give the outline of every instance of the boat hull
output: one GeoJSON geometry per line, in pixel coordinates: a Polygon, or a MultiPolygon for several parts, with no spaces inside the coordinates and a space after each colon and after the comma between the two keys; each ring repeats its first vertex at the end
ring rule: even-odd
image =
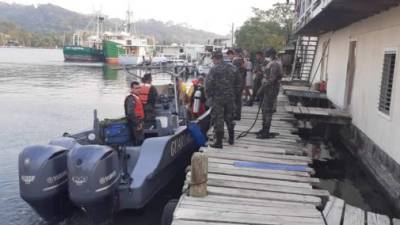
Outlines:
{"type": "MultiPolygon", "coordinates": [[[[181,171],[188,165],[190,164],[190,159],[193,153],[198,151],[199,147],[187,128],[184,128],[173,135],[154,139],[152,141],[144,142],[141,149],[141,153],[131,174],[131,177],[133,181],[129,187],[125,186],[120,187],[119,192],[119,210],[128,209],[138,209],[142,208],[163,188],[181,171]]],[[[209,128],[210,120],[209,112],[207,112],[196,122],[205,135],[209,128]]]]}
{"type": "Polygon", "coordinates": [[[63,48],[63,52],[65,61],[84,62],[104,62],[104,55],[102,50],[96,49],[88,47],[78,46],[66,46],[63,48]]]}
{"type": "Polygon", "coordinates": [[[103,47],[105,59],[107,64],[112,64],[116,65],[120,64],[119,56],[125,54],[125,51],[122,45],[118,43],[108,40],[104,40],[103,43],[103,47]]]}

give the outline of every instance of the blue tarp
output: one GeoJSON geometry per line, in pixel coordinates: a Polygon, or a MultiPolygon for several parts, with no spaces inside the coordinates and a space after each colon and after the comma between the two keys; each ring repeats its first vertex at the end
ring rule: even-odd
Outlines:
{"type": "Polygon", "coordinates": [[[206,137],[203,133],[197,123],[190,122],[187,127],[189,132],[195,141],[198,146],[202,146],[207,142],[206,137]]]}
{"type": "Polygon", "coordinates": [[[307,166],[295,165],[291,165],[275,163],[265,163],[255,162],[239,161],[235,161],[234,164],[235,167],[258,168],[259,169],[282,170],[293,171],[308,172],[308,168],[307,166]]]}

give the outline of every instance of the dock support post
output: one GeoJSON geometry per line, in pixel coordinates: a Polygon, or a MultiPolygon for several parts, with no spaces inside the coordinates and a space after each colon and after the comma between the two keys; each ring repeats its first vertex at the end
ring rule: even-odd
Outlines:
{"type": "Polygon", "coordinates": [[[189,195],[193,197],[203,197],[207,196],[207,181],[208,165],[208,161],[207,156],[203,153],[197,152],[193,154],[191,161],[191,182],[190,186],[189,195]]]}

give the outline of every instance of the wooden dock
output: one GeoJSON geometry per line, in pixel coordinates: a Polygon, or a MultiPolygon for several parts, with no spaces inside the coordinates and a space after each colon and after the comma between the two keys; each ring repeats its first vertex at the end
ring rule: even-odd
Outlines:
{"type": "MultiPolygon", "coordinates": [[[[345,207],[338,204],[335,198],[331,197],[328,191],[312,188],[315,184],[319,183],[319,179],[311,176],[314,172],[309,165],[312,161],[310,157],[306,156],[298,137],[292,134],[296,120],[292,114],[287,112],[285,107],[289,104],[286,96],[280,95],[277,107],[277,112],[273,115],[272,130],[281,134],[275,138],[264,140],[256,139],[254,132],[236,141],[235,145],[231,146],[224,142],[224,149],[215,149],[208,147],[201,148],[202,153],[196,153],[206,159],[201,167],[206,178],[202,181],[207,189],[207,195],[203,197],[188,196],[197,184],[193,181],[198,178],[197,172],[188,172],[182,196],[179,200],[173,216],[173,225],[287,225],[327,225],[326,219],[334,218],[340,222],[342,214],[346,216],[345,221],[353,221],[353,211],[350,207],[346,207],[348,214],[338,212],[345,207]],[[317,210],[322,208],[326,204],[325,211],[317,210]]],[[[237,125],[235,129],[238,134],[247,130],[253,122],[258,111],[258,107],[244,107],[241,121],[237,125]]],[[[261,114],[259,120],[251,132],[258,131],[261,127],[261,114]]],[[[333,222],[328,225],[342,225],[333,222]]],[[[379,225],[387,223],[367,223],[379,225]]],[[[348,224],[358,224],[349,222],[348,224]]]]}
{"type": "MultiPolygon", "coordinates": [[[[174,214],[173,225],[199,225],[208,224],[212,225],[223,224],[264,224],[311,225],[325,225],[321,212],[316,207],[322,205],[322,198],[328,199],[329,193],[324,190],[313,189],[313,185],[320,181],[316,178],[310,177],[314,170],[307,165],[312,162],[310,158],[305,156],[300,144],[298,143],[299,137],[292,134],[294,117],[284,109],[288,99],[284,96],[279,96],[279,104],[273,118],[272,131],[280,133],[277,138],[268,140],[260,140],[255,138],[255,134],[250,133],[245,137],[236,140],[235,146],[229,146],[226,142],[223,149],[203,148],[201,149],[208,158],[207,196],[202,198],[196,198],[184,195],[180,199],[174,214]]],[[[237,134],[247,130],[255,119],[258,109],[257,107],[244,107],[241,121],[237,123],[236,130],[237,134]]],[[[258,131],[261,127],[261,114],[259,120],[251,132],[258,131]]],[[[190,188],[191,172],[187,176],[186,188],[190,188]]]]}

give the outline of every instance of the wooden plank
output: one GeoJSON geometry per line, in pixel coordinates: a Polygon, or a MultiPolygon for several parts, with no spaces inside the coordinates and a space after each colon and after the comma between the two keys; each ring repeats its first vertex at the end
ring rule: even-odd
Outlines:
{"type": "Polygon", "coordinates": [[[296,211],[296,210],[307,209],[314,210],[316,209],[315,205],[295,202],[272,201],[267,201],[260,199],[255,199],[239,197],[209,195],[203,198],[195,198],[187,196],[182,196],[181,199],[182,202],[185,201],[204,202],[209,203],[222,203],[232,205],[237,205],[245,207],[248,206],[271,207],[282,209],[288,209],[296,211]]]}
{"type": "Polygon", "coordinates": [[[290,225],[294,224],[303,225],[323,225],[322,219],[318,218],[301,218],[297,217],[277,216],[260,215],[244,213],[214,211],[194,209],[196,210],[179,208],[174,213],[176,219],[187,219],[193,221],[217,222],[240,223],[259,225],[290,225]]]}
{"type": "Polygon", "coordinates": [[[249,141],[241,140],[240,139],[235,141],[235,145],[233,146],[237,146],[244,147],[242,146],[251,147],[256,147],[260,148],[265,147],[274,147],[283,148],[286,150],[299,151],[299,144],[297,143],[290,143],[282,141],[276,138],[277,139],[271,140],[273,139],[264,140],[264,142],[263,143],[253,142],[249,141]]]}
{"type": "Polygon", "coordinates": [[[221,222],[223,223],[217,222],[206,222],[198,221],[182,220],[176,219],[178,220],[173,220],[172,225],[247,225],[249,224],[239,223],[229,223],[221,222]]]}
{"type": "MultiPolygon", "coordinates": [[[[229,149],[229,153],[232,149],[232,151],[253,152],[257,152],[273,154],[280,154],[282,155],[286,153],[286,150],[282,148],[266,147],[265,148],[253,146],[244,146],[234,145],[232,146],[227,146],[225,147],[229,149]]],[[[210,150],[213,151],[218,151],[218,149],[210,148],[212,147],[208,147],[206,148],[202,148],[201,150],[206,152],[210,150]]],[[[221,150],[225,150],[226,152],[226,148],[221,150]]]]}
{"type": "Polygon", "coordinates": [[[302,113],[299,107],[297,106],[293,108],[293,113],[296,114],[302,114],[302,113]]]}
{"type": "Polygon", "coordinates": [[[285,160],[281,159],[265,158],[256,157],[239,155],[233,155],[216,153],[206,152],[206,155],[210,158],[216,158],[233,160],[238,161],[258,162],[283,164],[290,165],[294,165],[307,166],[308,162],[301,161],[295,160],[285,160]]]}
{"type": "Polygon", "coordinates": [[[276,208],[272,206],[271,207],[249,206],[244,207],[241,205],[233,204],[215,203],[203,202],[191,201],[189,202],[184,202],[181,206],[182,208],[193,209],[205,210],[216,211],[227,211],[231,212],[244,213],[262,215],[288,216],[297,217],[316,218],[320,218],[321,214],[317,210],[313,209],[298,209],[297,211],[289,210],[281,208],[276,208]]]}
{"type": "Polygon", "coordinates": [[[308,107],[308,108],[310,112],[310,114],[316,115],[329,116],[329,109],[325,108],[313,107],[308,107]]]}
{"type": "MultiPolygon", "coordinates": [[[[243,182],[259,184],[267,184],[280,186],[297,187],[310,188],[311,190],[312,186],[310,184],[306,183],[301,183],[289,181],[276,180],[266,179],[252,178],[236,176],[223,175],[219,174],[214,174],[210,173],[212,174],[208,174],[208,178],[211,179],[215,179],[231,181],[243,182]]],[[[190,171],[187,175],[188,179],[191,176],[190,171]]]]}
{"type": "Polygon", "coordinates": [[[235,145],[238,146],[248,146],[263,147],[267,146],[274,147],[281,147],[287,149],[299,150],[299,145],[296,143],[286,143],[276,139],[275,140],[269,139],[262,143],[256,143],[249,141],[245,141],[239,140],[235,142],[235,145]]]}
{"type": "Polygon", "coordinates": [[[253,171],[260,172],[276,174],[280,174],[297,176],[306,177],[310,177],[310,173],[308,172],[292,171],[278,170],[270,169],[264,168],[266,169],[260,168],[253,168],[241,167],[237,167],[233,165],[223,164],[217,163],[213,163],[209,162],[209,167],[219,168],[230,169],[239,169],[243,171],[247,171],[249,172],[253,171]]]}
{"type": "Polygon", "coordinates": [[[377,214],[369,212],[367,214],[367,224],[370,225],[390,225],[390,219],[389,217],[385,215],[377,214]]]}
{"type": "Polygon", "coordinates": [[[343,225],[365,225],[365,213],[363,210],[347,204],[345,206],[344,218],[343,225]]]}
{"type": "Polygon", "coordinates": [[[232,150],[226,151],[226,149],[216,149],[213,151],[206,151],[206,154],[210,155],[214,155],[218,154],[219,155],[223,154],[228,155],[234,155],[247,156],[263,158],[279,159],[286,160],[300,161],[308,163],[312,162],[311,158],[304,156],[300,156],[272,154],[266,153],[261,152],[249,151],[232,150]]]}
{"type": "Polygon", "coordinates": [[[309,114],[309,112],[308,108],[303,106],[299,106],[299,108],[302,114],[309,114]]]}
{"type": "Polygon", "coordinates": [[[323,214],[328,225],[340,225],[341,219],[344,206],[344,201],[341,199],[331,196],[323,211],[323,214]]]}
{"type": "Polygon", "coordinates": [[[321,199],[318,197],[302,195],[295,194],[279,193],[260,191],[249,190],[234,188],[216,187],[212,186],[208,187],[209,195],[218,195],[236,197],[240,197],[260,199],[268,200],[283,201],[292,202],[296,202],[312,204],[318,206],[321,204],[321,199]]]}
{"type": "MultiPolygon", "coordinates": [[[[280,135],[276,137],[276,139],[281,140],[287,143],[292,143],[297,144],[297,143],[302,140],[298,137],[290,136],[290,137],[282,135],[280,135]]],[[[257,143],[264,143],[267,141],[262,139],[257,139],[255,135],[256,134],[252,134],[244,137],[242,137],[237,141],[249,141],[257,143]]],[[[287,129],[293,129],[293,127],[291,127],[287,129]]]]}
{"type": "MultiPolygon", "coordinates": [[[[235,162],[237,162],[237,160],[224,159],[216,158],[209,158],[208,161],[213,163],[217,163],[226,164],[234,166],[235,162]]],[[[309,167],[305,167],[305,172],[314,173],[314,170],[313,169],[309,167]]]]}
{"type": "Polygon", "coordinates": [[[285,110],[290,113],[294,112],[293,111],[293,107],[289,105],[287,105],[286,107],[285,105],[285,110]]]}
{"type": "Polygon", "coordinates": [[[216,179],[208,179],[208,183],[207,181],[208,186],[223,187],[232,188],[236,188],[250,190],[265,191],[281,193],[297,194],[304,195],[316,196],[325,197],[329,196],[329,192],[325,190],[320,190],[308,188],[294,187],[288,187],[276,185],[260,184],[250,183],[244,182],[228,181],[216,179]]]}
{"type": "Polygon", "coordinates": [[[228,169],[212,167],[209,167],[208,172],[210,174],[219,174],[235,176],[240,176],[252,178],[260,178],[277,180],[290,181],[305,183],[319,184],[319,179],[317,178],[309,177],[305,177],[289,175],[279,174],[267,173],[260,171],[246,171],[238,169],[228,169]]]}

